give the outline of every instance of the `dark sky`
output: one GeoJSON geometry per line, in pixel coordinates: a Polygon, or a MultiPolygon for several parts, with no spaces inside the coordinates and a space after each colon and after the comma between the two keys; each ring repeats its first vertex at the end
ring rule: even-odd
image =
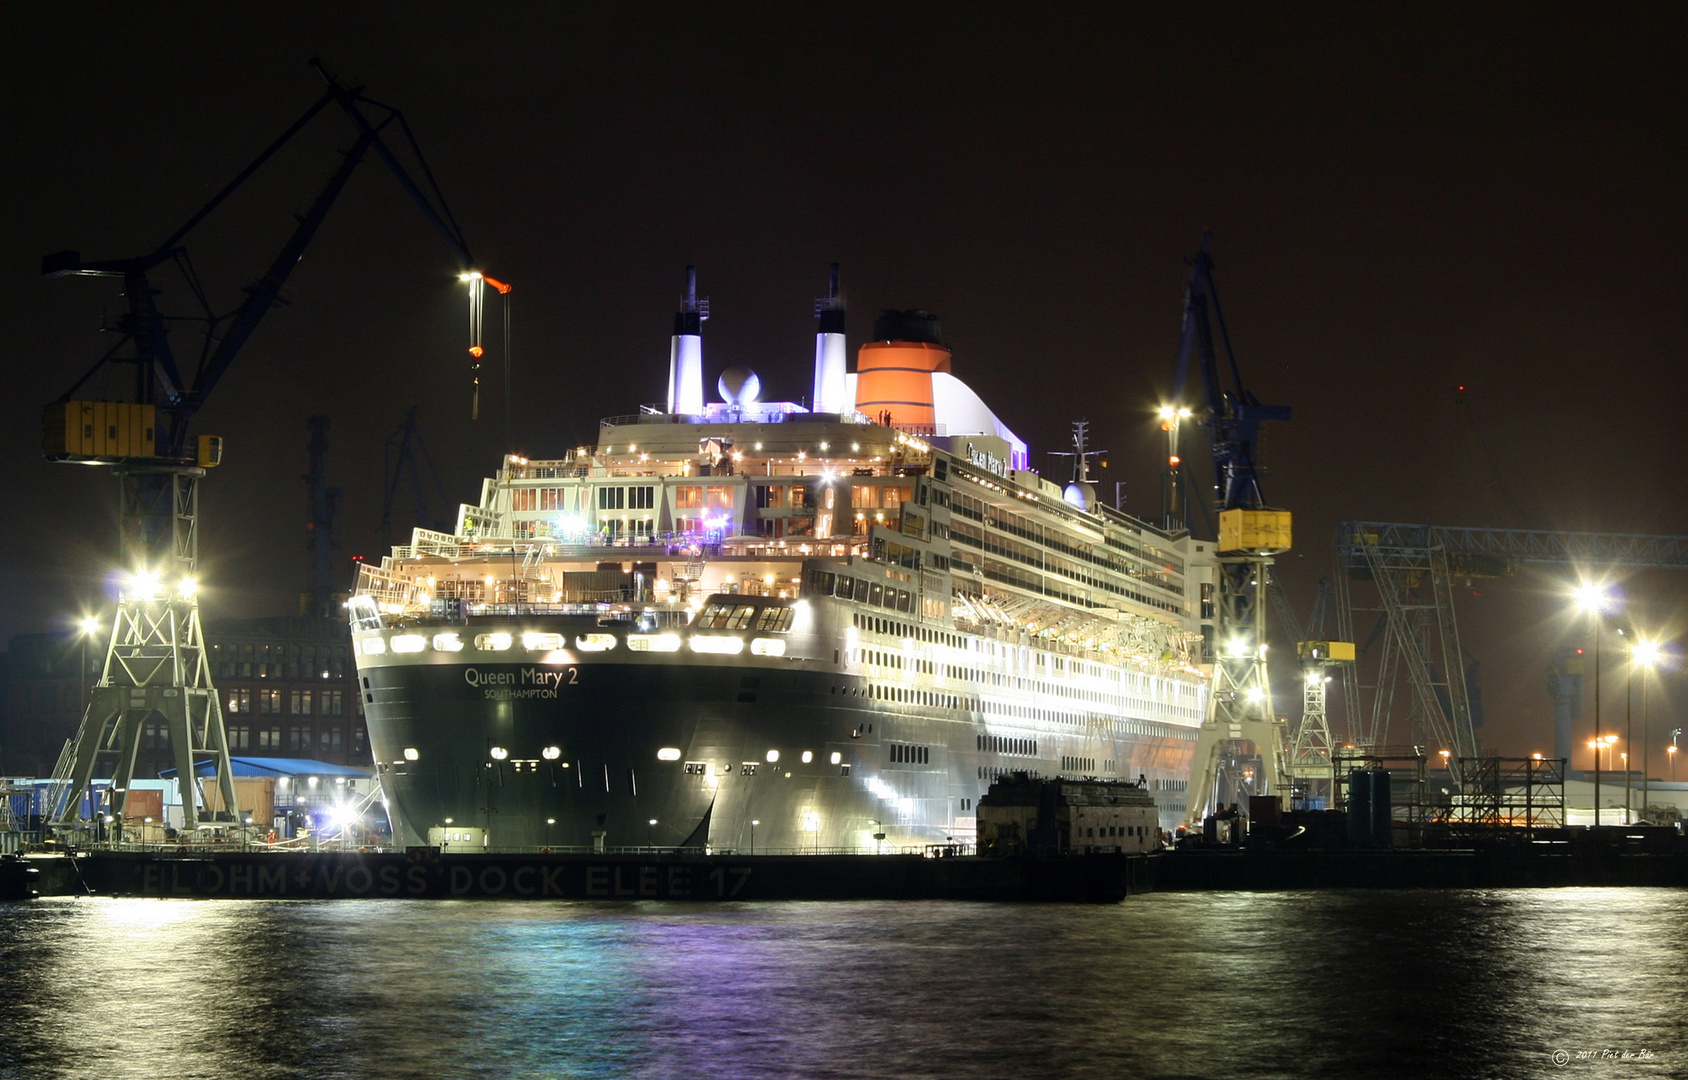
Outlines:
{"type": "MultiPolygon", "coordinates": [[[[940,314],[956,368],[1053,470],[1071,420],[1088,418],[1133,511],[1152,518],[1160,507],[1152,408],[1171,383],[1186,258],[1212,229],[1219,287],[1249,388],[1296,415],[1269,435],[1267,498],[1296,512],[1298,549],[1283,560],[1291,599],[1305,612],[1341,518],[1688,534],[1679,433],[1685,347],[1685,10],[1680,4],[1124,5],[1054,15],[1035,5],[616,5],[44,5],[8,12],[4,312],[12,337],[0,474],[13,509],[0,633],[46,630],[93,601],[114,549],[115,483],[107,473],[42,462],[38,413],[100,355],[99,316],[120,309],[115,283],[38,277],[40,256],[67,247],[104,259],[150,250],[320,94],[311,55],[405,111],[482,265],[514,286],[517,444],[538,457],[590,439],[597,419],[664,396],[668,324],[689,262],[714,305],[705,345],[707,379],[729,364],[753,365],[771,397],[799,399],[809,392],[813,314],[829,260],[842,262],[856,341],[882,306],[921,306],[940,314]]],[[[377,555],[383,442],[413,404],[451,499],[473,501],[504,443],[495,376],[479,424],[468,423],[465,305],[449,253],[377,162],[356,175],[286,290],[196,424],[228,438],[227,462],[203,488],[207,604],[212,614],[283,613],[305,583],[305,418],[331,415],[330,477],[346,491],[341,553],[377,555]]],[[[1484,662],[1488,741],[1513,754],[1548,748],[1543,665],[1565,630],[1558,577],[1531,575],[1460,596],[1467,647],[1484,662]]],[[[349,140],[345,118],[329,112],[188,242],[219,307],[264,267],[349,140]]],[[[1687,631],[1688,574],[1632,581],[1636,620],[1687,631]]],[[[178,279],[162,276],[166,303],[187,300],[178,279]]]]}

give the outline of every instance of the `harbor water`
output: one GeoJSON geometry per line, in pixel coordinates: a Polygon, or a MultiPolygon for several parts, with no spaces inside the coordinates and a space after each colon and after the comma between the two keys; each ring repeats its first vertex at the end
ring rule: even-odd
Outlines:
{"type": "Polygon", "coordinates": [[[1688,1075],[1688,940],[1677,889],[1588,889],[1155,894],[1108,906],[920,902],[722,904],[452,901],[220,901],[66,898],[0,905],[0,1078],[203,1078],[1038,1077],[1615,1077],[1688,1075]]]}

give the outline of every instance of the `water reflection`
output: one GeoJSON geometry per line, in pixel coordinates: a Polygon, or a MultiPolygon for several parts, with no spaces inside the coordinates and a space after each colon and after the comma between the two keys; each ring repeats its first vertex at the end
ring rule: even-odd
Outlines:
{"type": "Polygon", "coordinates": [[[10,987],[0,999],[0,1077],[39,1078],[637,1077],[1368,1076],[1687,1076],[1681,979],[1688,953],[1677,890],[1585,890],[1158,895],[1110,908],[927,904],[599,905],[578,903],[55,900],[0,907],[0,963],[10,987]],[[1645,1060],[1578,1060],[1580,1054],[1627,1050],[1645,1060]]]}

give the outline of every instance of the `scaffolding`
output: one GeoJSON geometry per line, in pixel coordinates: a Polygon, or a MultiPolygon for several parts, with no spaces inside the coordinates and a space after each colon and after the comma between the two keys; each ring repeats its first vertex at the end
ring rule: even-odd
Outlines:
{"type": "Polygon", "coordinates": [[[1462,795],[1452,804],[1449,825],[1453,834],[1471,838],[1493,837],[1506,831],[1519,830],[1532,840],[1537,829],[1559,829],[1565,827],[1565,803],[1564,786],[1566,763],[1564,759],[1484,757],[1461,762],[1461,774],[1466,780],[1462,795]]]}

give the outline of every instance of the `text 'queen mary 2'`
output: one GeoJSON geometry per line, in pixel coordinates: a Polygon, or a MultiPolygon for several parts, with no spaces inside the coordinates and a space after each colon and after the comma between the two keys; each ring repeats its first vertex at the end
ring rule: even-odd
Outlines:
{"type": "Polygon", "coordinates": [[[1005,772],[1144,780],[1169,828],[1182,819],[1197,730],[1207,712],[1210,678],[1199,665],[1213,568],[1212,544],[1159,530],[1098,502],[1081,469],[1064,489],[1029,470],[1025,445],[955,376],[935,318],[922,312],[884,312],[849,374],[835,276],[832,297],[820,303],[812,407],[760,401],[756,375],[734,368],[719,377],[720,402],[704,402],[700,304],[692,288],[674,326],[668,402],[601,421],[597,444],[548,461],[509,456],[448,534],[422,530],[362,575],[350,608],[367,727],[399,843],[475,848],[593,845],[836,851],[973,840],[976,800],[1005,772]]]}

